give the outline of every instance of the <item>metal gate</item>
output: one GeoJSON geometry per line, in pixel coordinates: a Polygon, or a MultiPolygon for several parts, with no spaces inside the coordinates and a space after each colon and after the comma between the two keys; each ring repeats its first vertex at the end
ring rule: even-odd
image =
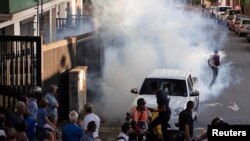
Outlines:
{"type": "Polygon", "coordinates": [[[0,36],[0,107],[3,107],[8,113],[13,112],[14,108],[15,100],[23,95],[28,94],[30,87],[36,85],[41,86],[41,37],[17,36],[0,36]]]}

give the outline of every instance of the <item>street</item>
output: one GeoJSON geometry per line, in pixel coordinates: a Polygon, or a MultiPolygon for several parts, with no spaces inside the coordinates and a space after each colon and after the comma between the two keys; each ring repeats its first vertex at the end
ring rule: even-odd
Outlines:
{"type": "MultiPolygon", "coordinates": [[[[204,1],[157,1],[149,0],[143,1],[123,0],[99,1],[39,0],[25,2],[15,1],[10,2],[7,0],[0,9],[0,106],[3,119],[3,135],[8,138],[12,136],[4,126],[13,127],[18,131],[25,131],[24,125],[32,129],[30,134],[34,134],[36,121],[40,129],[47,123],[63,132],[62,138],[58,137],[58,141],[71,139],[75,132],[70,133],[70,137],[64,137],[68,131],[64,128],[69,121],[75,125],[77,121],[84,120],[95,121],[97,127],[93,126],[85,132],[79,131],[78,140],[82,134],[97,137],[96,133],[99,128],[99,136],[102,141],[115,141],[121,130],[121,125],[128,120],[144,121],[140,128],[147,132],[149,119],[151,115],[145,106],[155,113],[163,112],[170,117],[168,124],[170,130],[182,130],[182,126],[186,128],[185,123],[179,122],[179,114],[188,111],[190,128],[188,132],[195,137],[205,131],[213,118],[220,117],[227,123],[231,125],[250,125],[249,103],[250,55],[250,18],[249,4],[240,0],[230,0],[210,1],[208,6],[204,1]],[[34,117],[32,125],[28,121],[28,112],[34,117]],[[185,106],[193,100],[195,106],[185,106]],[[156,82],[157,89],[152,88],[152,82],[156,82]],[[141,112],[139,119],[138,114],[127,112],[141,112]],[[88,114],[92,114],[94,119],[88,118],[88,114]],[[239,37],[247,32],[247,41],[245,36],[239,37]],[[76,111],[71,117],[71,109],[76,111]],[[85,108],[86,103],[91,103],[89,107],[85,108]],[[19,129],[20,125],[24,124],[23,129],[19,129]],[[226,23],[234,32],[229,30],[226,23]],[[142,102],[137,101],[142,97],[142,102]],[[49,105],[49,110],[44,109],[49,105]],[[130,110],[136,106],[136,110],[130,110]],[[47,101],[43,98],[47,97],[47,101]]],[[[55,137],[52,131],[50,135],[52,141],[55,137]]],[[[83,127],[88,126],[88,122],[83,122],[83,127]]],[[[87,140],[82,136],[80,140],[87,140]]]]}
{"type": "MultiPolygon", "coordinates": [[[[248,97],[248,92],[249,90],[248,85],[250,77],[249,71],[250,67],[248,64],[250,61],[249,55],[250,51],[250,44],[246,41],[245,37],[240,37],[236,36],[234,32],[229,31],[225,26],[214,23],[216,27],[212,28],[216,32],[217,36],[221,35],[221,33],[217,33],[223,31],[226,33],[223,41],[224,45],[219,47],[221,52],[224,52],[225,56],[221,62],[221,67],[224,64],[230,64],[230,70],[228,75],[232,77],[230,80],[229,85],[226,86],[214,96],[200,102],[199,111],[199,115],[198,120],[194,122],[195,127],[196,129],[201,128],[207,128],[207,124],[210,124],[212,119],[218,116],[223,118],[222,119],[230,124],[250,124],[250,114],[248,114],[249,109],[250,105],[248,97]]],[[[110,125],[106,125],[100,129],[101,135],[103,135],[103,140],[111,140],[115,138],[119,131],[119,124],[112,124],[116,126],[108,127],[110,125]]],[[[212,71],[211,74],[206,74],[212,76],[212,71]]],[[[217,40],[213,42],[218,42],[217,40]]],[[[211,30],[211,28],[207,29],[211,30]]],[[[206,30],[203,31],[206,32],[206,30]]]]}
{"type": "MultiPolygon", "coordinates": [[[[249,59],[250,48],[250,44],[246,41],[245,37],[239,37],[235,35],[235,33],[230,31],[227,29],[227,36],[223,50],[225,51],[226,57],[222,62],[231,62],[232,69],[229,75],[232,77],[231,81],[229,86],[223,90],[219,96],[204,102],[200,103],[200,115],[198,120],[196,124],[199,126],[203,126],[210,122],[213,117],[220,116],[227,122],[230,124],[250,124],[249,120],[250,116],[248,113],[250,105],[249,100],[249,85],[248,87],[250,76],[249,71],[250,67],[249,65],[250,57],[249,59]]],[[[223,28],[225,27],[220,27],[223,28]]]]}

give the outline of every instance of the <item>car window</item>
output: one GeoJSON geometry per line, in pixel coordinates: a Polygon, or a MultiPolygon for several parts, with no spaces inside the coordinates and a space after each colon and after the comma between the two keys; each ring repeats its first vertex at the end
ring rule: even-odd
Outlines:
{"type": "Polygon", "coordinates": [[[232,15],[238,14],[242,13],[238,10],[230,10],[229,13],[229,15],[232,15]]]}
{"type": "Polygon", "coordinates": [[[157,78],[153,79],[154,78],[146,78],[143,83],[140,91],[139,94],[152,95],[154,95],[153,91],[150,85],[151,85],[152,82],[156,82],[160,85],[161,89],[165,91],[171,96],[187,96],[187,92],[185,80],[181,80],[167,79],[161,79],[157,78]]]}
{"type": "Polygon", "coordinates": [[[229,7],[219,7],[219,11],[223,12],[227,10],[228,9],[232,9],[229,7]]]}
{"type": "Polygon", "coordinates": [[[244,20],[243,19],[242,24],[250,24],[250,20],[244,20]]]}

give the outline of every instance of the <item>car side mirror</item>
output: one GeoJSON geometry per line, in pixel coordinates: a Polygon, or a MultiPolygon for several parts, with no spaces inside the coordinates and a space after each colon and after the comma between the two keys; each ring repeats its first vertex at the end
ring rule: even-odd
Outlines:
{"type": "Polygon", "coordinates": [[[138,94],[138,89],[136,88],[132,88],[130,92],[134,94],[138,94]]]}
{"type": "Polygon", "coordinates": [[[192,96],[199,96],[199,91],[196,90],[192,91],[193,92],[189,95],[192,96]]]}

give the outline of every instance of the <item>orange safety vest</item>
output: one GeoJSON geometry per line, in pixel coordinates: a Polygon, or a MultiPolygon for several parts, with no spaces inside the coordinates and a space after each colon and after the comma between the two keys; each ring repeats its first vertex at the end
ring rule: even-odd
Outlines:
{"type": "Polygon", "coordinates": [[[141,121],[148,121],[149,120],[148,117],[149,119],[148,114],[149,111],[146,107],[145,110],[141,111],[136,110],[136,107],[133,107],[131,111],[132,116],[133,118],[136,122],[141,121]]]}

